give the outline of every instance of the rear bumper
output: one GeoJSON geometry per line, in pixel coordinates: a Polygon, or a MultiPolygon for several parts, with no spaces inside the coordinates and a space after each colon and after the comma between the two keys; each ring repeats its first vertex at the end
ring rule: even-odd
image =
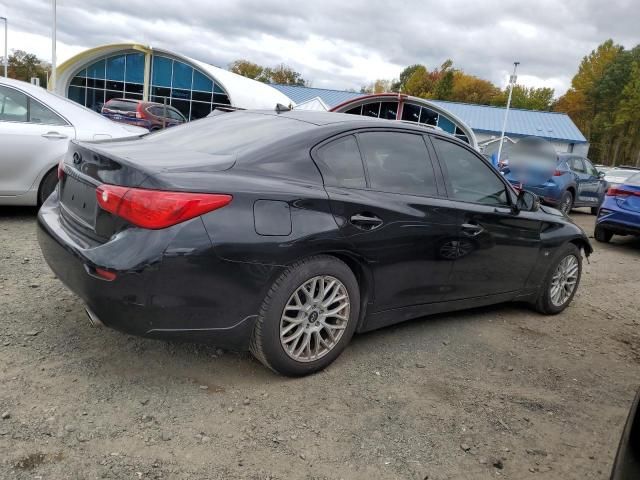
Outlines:
{"type": "Polygon", "coordinates": [[[237,349],[246,349],[250,335],[267,286],[280,267],[266,267],[221,260],[216,255],[201,220],[197,218],[164,230],[151,231],[138,229],[122,232],[105,244],[91,245],[83,244],[65,224],[59,213],[57,194],[54,193],[38,213],[38,240],[45,259],[60,280],[84,301],[90,311],[104,325],[127,333],[147,337],[183,339],[213,343],[220,346],[237,349]],[[93,273],[96,267],[107,269],[118,274],[113,281],[104,280],[93,273]]]}
{"type": "Polygon", "coordinates": [[[637,213],[632,211],[623,209],[618,206],[615,198],[610,197],[606,197],[601,207],[598,212],[598,217],[596,221],[596,225],[611,231],[616,234],[621,235],[640,235],[640,212],[637,213]]]}

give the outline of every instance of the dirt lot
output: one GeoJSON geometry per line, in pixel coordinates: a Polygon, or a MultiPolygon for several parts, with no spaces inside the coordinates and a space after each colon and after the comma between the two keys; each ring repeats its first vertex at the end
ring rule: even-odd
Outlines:
{"type": "MultiPolygon", "coordinates": [[[[36,244],[34,209],[0,209],[0,479],[126,478],[201,479],[396,479],[510,478],[607,479],[626,413],[640,379],[640,300],[640,241],[616,237],[611,245],[597,245],[572,306],[558,317],[544,317],[518,305],[506,305],[424,319],[360,336],[328,370],[311,377],[294,380],[277,377],[246,354],[223,352],[213,347],[168,343],[131,337],[111,330],[90,328],[81,304],[49,271],[36,244]]],[[[575,219],[591,233],[595,217],[574,211],[575,219]]]]}

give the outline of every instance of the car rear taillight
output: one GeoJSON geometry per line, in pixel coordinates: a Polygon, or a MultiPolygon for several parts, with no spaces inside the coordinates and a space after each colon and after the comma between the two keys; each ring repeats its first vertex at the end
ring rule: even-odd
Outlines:
{"type": "Polygon", "coordinates": [[[149,229],[162,229],[185,221],[228,205],[232,199],[232,195],[163,191],[142,189],[111,185],[101,185],[96,190],[97,202],[102,209],[124,219],[137,226],[149,229]]]}
{"type": "Polygon", "coordinates": [[[607,190],[606,195],[609,196],[625,197],[630,196],[640,196],[640,191],[627,190],[623,188],[619,187],[611,187],[607,190]]]}
{"type": "Polygon", "coordinates": [[[144,117],[142,106],[142,103],[138,103],[136,109],[136,118],[139,119],[143,119],[144,117]]]}
{"type": "Polygon", "coordinates": [[[566,172],[564,171],[558,170],[556,169],[553,174],[553,176],[561,176],[566,172]]]}
{"type": "Polygon", "coordinates": [[[59,181],[63,179],[65,174],[64,169],[64,160],[61,160],[58,165],[57,170],[57,176],[59,181]]]}

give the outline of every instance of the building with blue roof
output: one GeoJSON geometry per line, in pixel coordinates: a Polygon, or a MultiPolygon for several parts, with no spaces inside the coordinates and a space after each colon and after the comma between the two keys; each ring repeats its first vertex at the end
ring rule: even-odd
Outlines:
{"type": "MultiPolygon", "coordinates": [[[[514,140],[529,136],[541,137],[549,141],[558,152],[572,152],[587,156],[589,143],[568,115],[564,113],[518,109],[511,108],[509,112],[506,135],[514,140]]],[[[426,102],[447,111],[468,125],[473,131],[480,147],[494,140],[500,136],[506,108],[500,107],[434,100],[430,100],[426,102]]],[[[347,102],[353,102],[369,95],[363,93],[307,87],[284,85],[271,85],[291,99],[297,108],[324,109],[331,110],[347,102]]],[[[439,126],[437,121],[431,125],[439,126]]]]}

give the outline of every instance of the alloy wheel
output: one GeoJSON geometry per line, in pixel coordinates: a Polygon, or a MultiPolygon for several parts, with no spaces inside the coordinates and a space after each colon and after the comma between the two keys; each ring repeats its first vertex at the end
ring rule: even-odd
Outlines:
{"type": "Polygon", "coordinates": [[[570,213],[572,204],[572,198],[571,194],[568,194],[563,197],[562,203],[560,207],[560,210],[564,213],[568,215],[570,213]]]}
{"type": "Polygon", "coordinates": [[[579,271],[579,262],[575,255],[566,255],[559,263],[552,277],[550,291],[550,298],[551,302],[554,306],[559,307],[565,304],[571,296],[577,284],[579,271]]]}
{"type": "Polygon", "coordinates": [[[317,360],[329,353],[339,342],[347,326],[350,315],[350,301],[346,286],[334,276],[324,275],[311,278],[298,287],[290,297],[284,308],[280,323],[280,342],[287,355],[298,362],[309,362],[317,360]]]}

